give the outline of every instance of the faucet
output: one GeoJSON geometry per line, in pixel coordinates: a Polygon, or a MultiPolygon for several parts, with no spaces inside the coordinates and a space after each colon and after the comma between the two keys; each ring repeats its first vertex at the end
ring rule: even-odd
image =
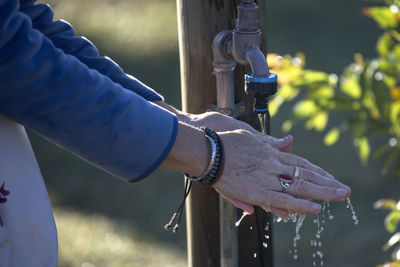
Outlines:
{"type": "Polygon", "coordinates": [[[233,60],[243,65],[249,64],[252,72],[245,75],[245,89],[246,93],[254,97],[254,111],[264,116],[268,109],[268,101],[269,97],[275,94],[277,90],[277,75],[269,72],[269,68],[265,55],[260,51],[261,35],[261,31],[259,28],[259,8],[254,0],[242,0],[241,4],[237,6],[237,18],[235,24],[235,29],[232,31],[222,31],[214,38],[213,47],[214,61],[213,63],[215,72],[231,72],[234,68],[233,60]],[[226,70],[222,70],[228,66],[230,67],[226,70]]]}
{"type": "Polygon", "coordinates": [[[268,110],[268,98],[276,93],[277,89],[277,75],[270,73],[267,61],[265,55],[260,51],[261,35],[261,31],[259,28],[259,8],[254,0],[243,0],[240,5],[237,6],[237,17],[234,29],[232,35],[232,54],[234,59],[239,63],[245,65],[249,64],[253,73],[245,74],[245,90],[247,94],[254,96],[255,100],[254,105],[254,111],[259,114],[265,114],[268,110]]]}

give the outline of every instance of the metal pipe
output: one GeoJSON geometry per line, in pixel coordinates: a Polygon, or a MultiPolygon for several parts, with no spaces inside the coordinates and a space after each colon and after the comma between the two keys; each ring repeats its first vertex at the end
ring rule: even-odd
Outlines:
{"type": "MultiPolygon", "coordinates": [[[[229,55],[231,52],[231,45],[232,31],[221,31],[214,39],[212,48],[214,57],[213,61],[214,73],[216,75],[217,93],[217,111],[232,116],[235,108],[234,87],[234,70],[237,64],[229,55]]],[[[237,219],[237,215],[236,210],[231,203],[220,196],[219,200],[220,226],[220,267],[238,267],[239,263],[238,250],[238,234],[237,229],[234,224],[237,219]]]]}

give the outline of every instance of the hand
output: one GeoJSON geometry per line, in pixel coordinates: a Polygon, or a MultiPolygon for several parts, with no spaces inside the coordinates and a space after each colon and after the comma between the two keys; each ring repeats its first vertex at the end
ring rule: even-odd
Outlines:
{"type": "MultiPolygon", "coordinates": [[[[215,112],[211,112],[198,115],[184,113],[162,102],[157,102],[157,104],[175,113],[181,122],[198,127],[205,125],[218,130],[225,149],[225,166],[223,175],[214,187],[221,195],[231,201],[233,205],[251,213],[253,212],[253,205],[258,205],[280,217],[286,217],[289,211],[301,213],[318,213],[322,207],[318,204],[314,203],[309,199],[317,199],[331,201],[341,201],[350,195],[351,191],[349,187],[340,183],[330,174],[302,158],[295,155],[290,154],[293,141],[291,136],[281,139],[277,139],[270,136],[263,136],[250,126],[245,123],[215,112]],[[283,174],[292,175],[296,166],[300,168],[299,178],[284,192],[283,192],[277,175],[283,174]]],[[[191,173],[195,175],[201,173],[200,169],[194,170],[198,165],[206,166],[207,162],[197,163],[201,160],[205,161],[208,156],[203,154],[208,145],[202,137],[202,133],[180,123],[177,140],[167,159],[163,163],[166,168],[177,171],[191,173]],[[182,169],[185,165],[188,169],[182,169]],[[197,155],[196,159],[191,158],[197,155]]]]}
{"type": "MultiPolygon", "coordinates": [[[[261,133],[256,130],[248,124],[242,121],[237,120],[231,117],[215,112],[208,112],[203,114],[195,115],[191,115],[190,119],[192,124],[199,127],[205,125],[217,131],[228,131],[241,129],[246,130],[257,135],[261,136],[261,133]]],[[[273,137],[268,135],[263,138],[269,141],[271,145],[281,151],[290,153],[292,151],[293,137],[289,135],[282,139],[277,139],[273,137]]],[[[225,197],[227,199],[236,207],[241,209],[247,213],[251,215],[254,211],[254,206],[233,198],[225,197]]],[[[288,213],[286,210],[282,210],[272,207],[271,208],[271,212],[281,217],[285,218],[288,213]]]]}
{"type": "Polygon", "coordinates": [[[230,200],[234,199],[231,204],[237,205],[236,201],[256,205],[281,217],[287,217],[287,210],[303,214],[320,212],[322,206],[310,200],[315,199],[330,201],[342,201],[350,195],[351,191],[349,187],[339,182],[330,174],[300,157],[289,153],[280,151],[269,138],[265,138],[257,134],[244,130],[219,132],[225,151],[225,166],[223,175],[214,187],[220,194],[230,200]],[[284,192],[277,175],[284,174],[292,176],[296,166],[300,168],[299,177],[284,192]]]}

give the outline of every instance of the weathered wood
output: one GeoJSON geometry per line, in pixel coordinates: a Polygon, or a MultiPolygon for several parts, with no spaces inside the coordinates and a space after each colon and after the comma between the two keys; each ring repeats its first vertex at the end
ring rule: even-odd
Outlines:
{"type": "MultiPolygon", "coordinates": [[[[213,0],[177,0],[177,5],[182,91],[182,106],[184,111],[192,113],[201,113],[205,111],[207,105],[216,103],[216,82],[213,74],[212,57],[212,42],[216,34],[222,30],[233,29],[236,10],[236,5],[241,1],[213,0]]],[[[220,266],[219,237],[219,203],[217,193],[211,188],[194,185],[186,205],[188,252],[188,262],[190,267],[215,267],[220,266]]],[[[266,250],[261,243],[266,241],[264,235],[272,236],[270,232],[266,232],[264,228],[270,218],[262,209],[256,209],[255,215],[248,216],[239,228],[239,256],[240,266],[255,266],[272,267],[272,247],[271,243],[266,250]],[[256,252],[257,257],[253,258],[256,252]]],[[[246,68],[238,66],[235,72],[235,92],[237,100],[244,100],[246,104],[246,114],[241,118],[255,127],[259,128],[257,117],[253,114],[251,100],[244,92],[244,84],[243,79],[246,68]]],[[[265,12],[260,12],[260,21],[265,22],[265,12]]],[[[261,10],[265,10],[263,2],[258,1],[261,10]]],[[[265,41],[263,49],[265,53],[265,41]]]]}

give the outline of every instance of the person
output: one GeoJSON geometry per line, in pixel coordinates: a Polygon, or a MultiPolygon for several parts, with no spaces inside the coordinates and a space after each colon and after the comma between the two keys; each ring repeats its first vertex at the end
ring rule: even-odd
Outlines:
{"type": "Polygon", "coordinates": [[[218,177],[212,185],[221,195],[231,201],[234,205],[251,213],[254,204],[281,217],[286,217],[289,211],[305,214],[320,212],[321,206],[312,200],[342,201],[351,194],[350,188],[337,180],[329,173],[301,157],[290,153],[294,137],[279,139],[269,136],[264,137],[249,125],[218,113],[211,112],[198,115],[184,113],[166,104],[163,98],[153,90],[125,72],[109,58],[100,56],[94,45],[87,39],[76,35],[71,25],[64,21],[53,21],[53,13],[50,7],[44,4],[35,4],[35,0],[0,0],[0,114],[32,130],[104,170],[128,181],[140,181],[159,167],[186,173],[191,177],[202,176],[210,164],[210,153],[213,143],[199,127],[206,126],[216,131],[224,152],[224,168],[219,169],[218,177]],[[291,177],[286,182],[282,177],[291,177]]]}

